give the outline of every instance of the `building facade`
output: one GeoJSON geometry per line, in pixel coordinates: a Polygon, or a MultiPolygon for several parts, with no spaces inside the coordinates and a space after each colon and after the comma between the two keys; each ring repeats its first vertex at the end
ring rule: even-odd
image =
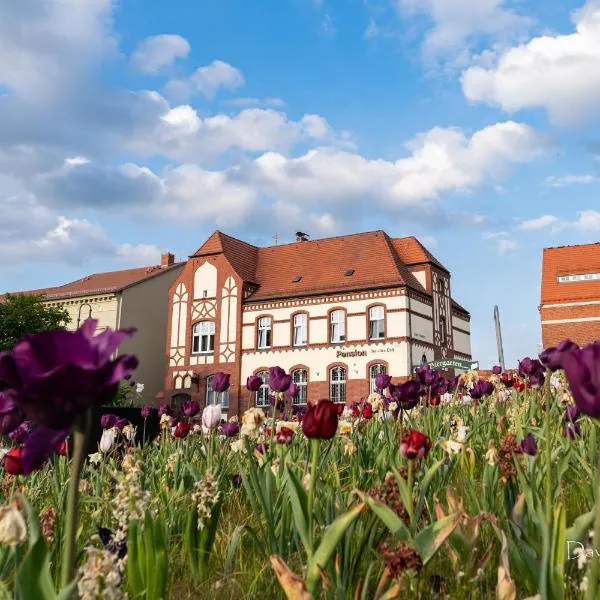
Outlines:
{"type": "Polygon", "coordinates": [[[139,365],[134,376],[135,380],[144,384],[143,398],[151,403],[163,388],[165,372],[164,343],[167,327],[169,288],[184,267],[184,263],[175,263],[173,254],[165,253],[161,258],[161,264],[145,267],[93,274],[61,286],[23,292],[14,292],[18,294],[41,294],[46,305],[61,306],[69,313],[71,319],[66,329],[73,330],[90,317],[98,320],[97,330],[134,327],[138,330],[133,337],[124,341],[118,350],[119,354],[133,353],[139,358],[139,365]]]}
{"type": "Polygon", "coordinates": [[[540,311],[542,332],[542,346],[546,348],[554,346],[561,341],[568,338],[581,345],[600,340],[600,243],[593,244],[547,248],[543,249],[541,297],[540,311]]]}
{"type": "Polygon", "coordinates": [[[277,365],[290,372],[301,391],[297,403],[305,403],[307,398],[330,398],[341,403],[366,396],[373,389],[375,375],[382,370],[398,378],[408,377],[415,365],[440,358],[471,358],[469,313],[452,299],[450,272],[413,237],[392,239],[382,231],[259,248],[216,231],[191,257],[170,289],[167,341],[168,366],[165,382],[165,396],[176,402],[192,397],[204,405],[216,400],[210,386],[211,375],[219,370],[230,374],[231,389],[224,399],[223,411],[231,415],[240,413],[251,405],[268,406],[268,368],[277,365]],[[249,375],[260,375],[265,383],[257,394],[250,394],[244,385],[249,375]]]}

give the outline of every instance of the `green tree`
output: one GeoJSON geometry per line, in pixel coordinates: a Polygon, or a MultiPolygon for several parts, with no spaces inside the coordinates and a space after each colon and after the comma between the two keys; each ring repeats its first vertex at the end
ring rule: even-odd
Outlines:
{"type": "Polygon", "coordinates": [[[71,320],[68,312],[60,306],[55,307],[44,304],[42,295],[14,295],[8,294],[0,303],[0,351],[11,350],[17,341],[26,335],[66,326],[71,320]]]}

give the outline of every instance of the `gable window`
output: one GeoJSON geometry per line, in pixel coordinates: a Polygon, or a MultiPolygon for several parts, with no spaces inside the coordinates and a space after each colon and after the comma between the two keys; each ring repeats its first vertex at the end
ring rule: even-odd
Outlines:
{"type": "Polygon", "coordinates": [[[256,393],[256,406],[260,407],[264,407],[269,406],[269,371],[262,371],[256,374],[263,380],[263,383],[259,389],[256,393]]]}
{"type": "Polygon", "coordinates": [[[369,337],[371,340],[378,339],[383,339],[385,336],[385,321],[384,306],[374,306],[369,309],[369,337]]]}
{"type": "Polygon", "coordinates": [[[330,400],[337,403],[345,403],[346,399],[346,369],[343,367],[335,367],[330,370],[330,400]]]}
{"type": "Polygon", "coordinates": [[[339,343],[345,341],[345,312],[342,310],[336,310],[331,312],[330,317],[330,339],[331,343],[339,343]]]}
{"type": "Polygon", "coordinates": [[[369,370],[370,386],[370,393],[376,392],[376,376],[381,373],[382,374],[386,374],[387,372],[386,366],[383,364],[376,364],[371,366],[369,370]]]}
{"type": "Polygon", "coordinates": [[[300,313],[293,316],[293,346],[305,346],[307,343],[307,315],[304,313],[300,313]]]}
{"type": "Polygon", "coordinates": [[[293,398],[293,405],[305,405],[307,402],[307,371],[304,369],[298,369],[292,372],[292,377],[293,381],[298,387],[298,393],[297,397],[293,398]]]}
{"type": "Polygon", "coordinates": [[[258,348],[260,349],[271,348],[272,330],[272,322],[271,317],[261,317],[258,322],[258,348]]]}
{"type": "Polygon", "coordinates": [[[213,321],[204,321],[194,324],[192,332],[192,353],[210,353],[214,352],[214,347],[215,325],[213,321]]]}
{"type": "Polygon", "coordinates": [[[229,390],[227,390],[223,393],[218,393],[213,390],[212,386],[213,376],[211,375],[207,377],[206,384],[206,406],[212,405],[216,405],[220,404],[222,409],[229,409],[229,390]]]}

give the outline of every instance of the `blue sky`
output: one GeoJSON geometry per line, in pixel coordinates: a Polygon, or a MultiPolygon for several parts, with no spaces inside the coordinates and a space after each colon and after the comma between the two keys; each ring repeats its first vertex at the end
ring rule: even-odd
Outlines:
{"type": "Polygon", "coordinates": [[[242,1],[74,0],[0,0],[0,254],[0,290],[30,289],[63,283],[91,272],[156,263],[162,250],[186,257],[216,228],[260,245],[270,245],[276,232],[287,242],[299,228],[317,237],[381,228],[393,236],[416,235],[451,269],[453,294],[472,314],[473,355],[486,367],[496,361],[493,304],[500,306],[507,363],[537,351],[540,337],[538,306],[542,247],[597,241],[600,234],[600,2],[541,2],[490,0],[301,0],[242,1]]]}

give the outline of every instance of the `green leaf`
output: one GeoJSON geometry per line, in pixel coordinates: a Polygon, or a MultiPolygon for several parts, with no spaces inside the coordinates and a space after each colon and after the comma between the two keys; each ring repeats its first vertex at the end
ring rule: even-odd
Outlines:
{"type": "Polygon", "coordinates": [[[237,526],[232,535],[223,569],[225,574],[231,573],[234,558],[244,533],[248,534],[254,542],[257,551],[264,556],[264,549],[262,544],[255,532],[250,526],[244,524],[237,526]]]}
{"type": "Polygon", "coordinates": [[[418,522],[425,502],[426,494],[428,488],[435,474],[444,463],[446,459],[442,459],[429,468],[422,480],[419,486],[419,496],[414,514],[414,521],[418,522]]]}
{"type": "Polygon", "coordinates": [[[568,528],[565,533],[565,539],[569,541],[575,541],[582,542],[587,540],[588,532],[593,526],[595,515],[595,509],[576,518],[571,527],[568,528]]]}
{"type": "Polygon", "coordinates": [[[310,556],[313,550],[308,529],[308,496],[302,484],[290,465],[287,465],[287,469],[288,493],[292,509],[295,526],[307,553],[310,556]]]}
{"type": "Polygon", "coordinates": [[[386,505],[380,501],[362,492],[357,492],[362,501],[368,505],[373,512],[384,524],[395,537],[400,541],[407,541],[411,540],[411,536],[407,527],[400,517],[386,505]]]}
{"type": "Polygon", "coordinates": [[[308,563],[307,576],[307,590],[314,596],[320,577],[320,567],[324,569],[339,542],[348,528],[359,515],[365,505],[361,503],[338,518],[328,526],[318,547],[308,563]]]}
{"type": "Polygon", "coordinates": [[[127,547],[128,556],[127,565],[127,576],[129,592],[132,597],[135,598],[144,592],[145,587],[143,580],[143,575],[140,569],[138,535],[138,524],[136,520],[132,520],[129,524],[128,532],[127,547]]]}
{"type": "Polygon", "coordinates": [[[461,517],[461,513],[457,512],[445,517],[433,523],[421,531],[416,537],[415,542],[420,554],[424,565],[428,563],[446,540],[459,524],[461,517]]]}
{"type": "Polygon", "coordinates": [[[412,490],[408,490],[408,485],[406,481],[395,467],[390,468],[394,474],[397,481],[402,501],[406,509],[409,514],[411,523],[413,519],[412,500],[412,490]]]}
{"type": "Polygon", "coordinates": [[[553,569],[552,586],[555,597],[562,599],[564,596],[564,578],[566,541],[565,537],[566,525],[566,516],[563,504],[559,504],[556,508],[554,512],[552,543],[552,559],[553,569]]]}

